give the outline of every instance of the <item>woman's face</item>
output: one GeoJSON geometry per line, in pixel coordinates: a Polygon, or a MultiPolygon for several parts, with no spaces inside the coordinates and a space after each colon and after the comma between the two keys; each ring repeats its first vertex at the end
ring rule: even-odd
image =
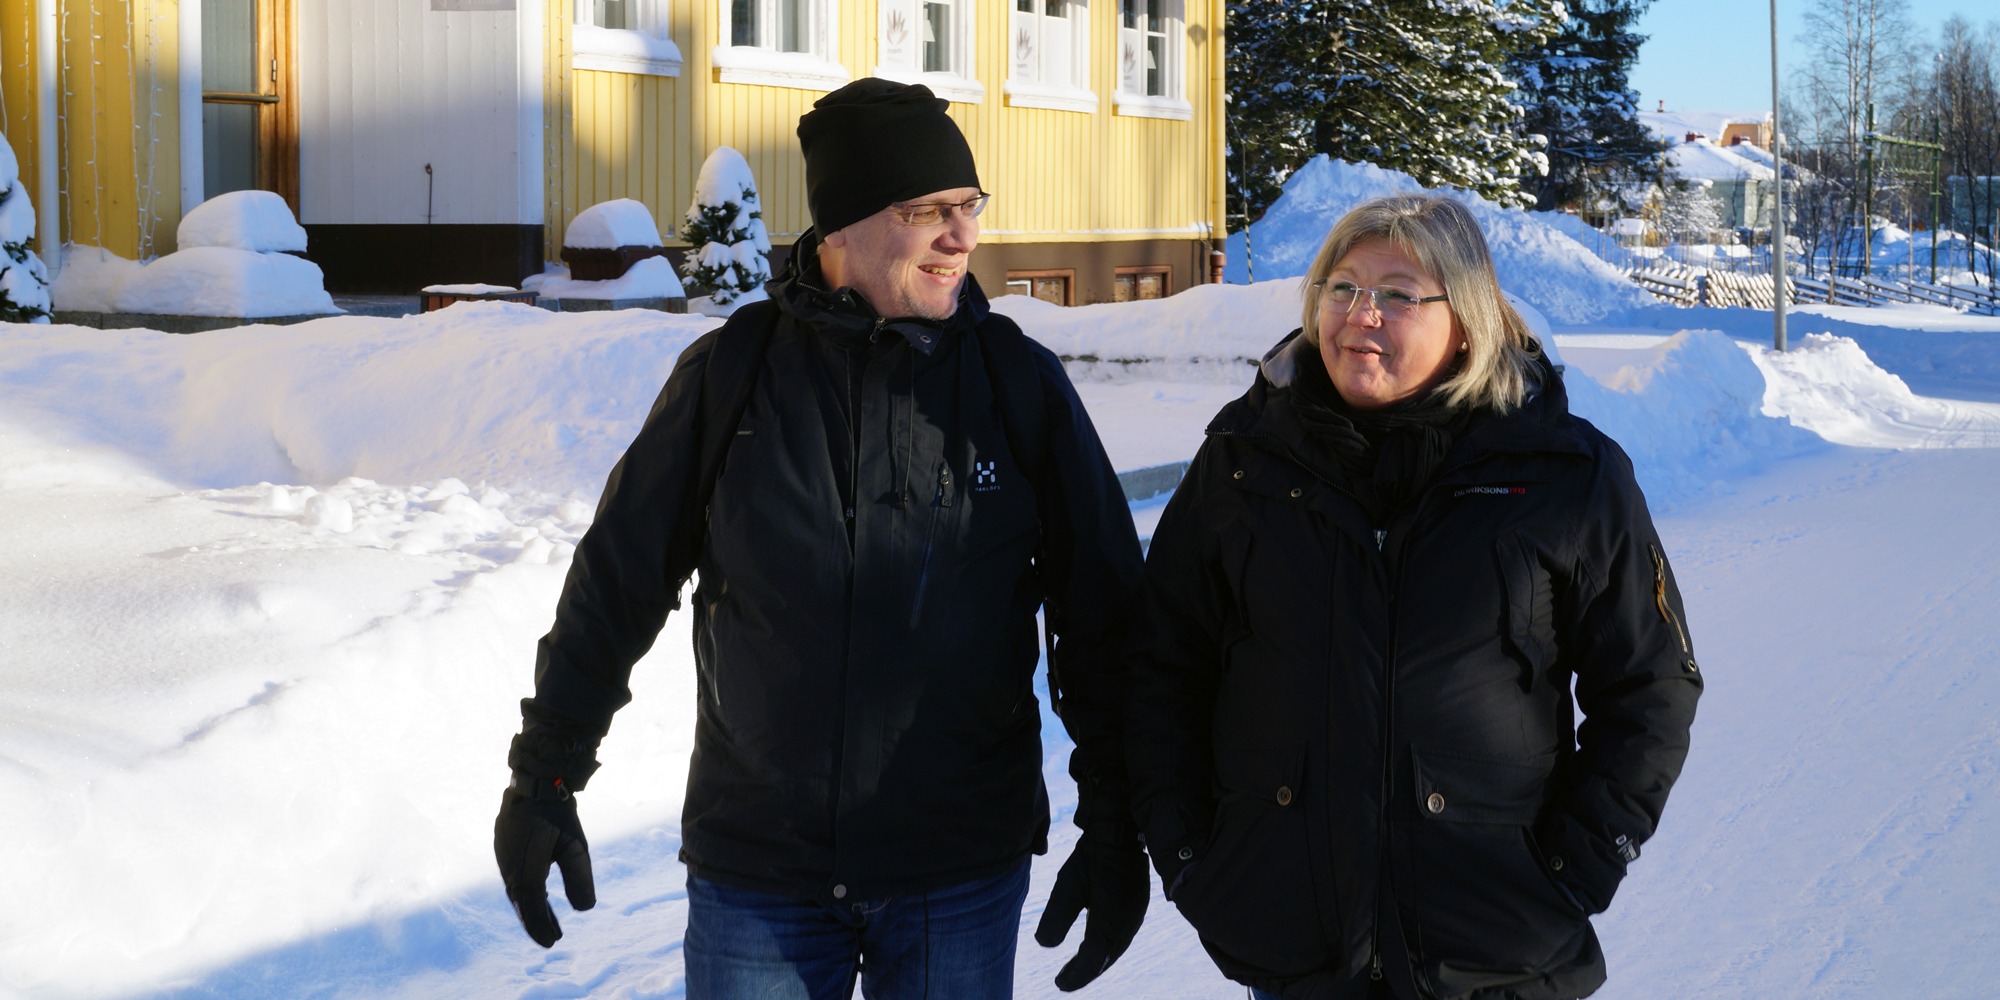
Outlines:
{"type": "Polygon", "coordinates": [[[1331,381],[1344,402],[1358,410],[1373,410],[1426,393],[1442,381],[1464,342],[1448,302],[1410,303],[1414,300],[1444,295],[1443,285],[1396,244],[1380,237],[1357,242],[1326,275],[1318,317],[1319,349],[1331,381]],[[1379,290],[1379,297],[1362,290],[1344,304],[1337,302],[1336,286],[1379,290]]]}

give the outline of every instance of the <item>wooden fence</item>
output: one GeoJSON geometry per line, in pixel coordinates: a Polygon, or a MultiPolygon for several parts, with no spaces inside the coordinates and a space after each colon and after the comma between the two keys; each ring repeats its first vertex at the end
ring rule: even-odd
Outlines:
{"type": "MultiPolygon", "coordinates": [[[[2000,295],[1986,289],[1889,280],[1872,276],[1856,279],[1829,276],[1823,280],[1795,277],[1787,277],[1787,304],[1820,302],[1863,307],[1895,303],[1926,303],[1986,316],[2000,316],[2000,295]]],[[[1670,264],[1626,272],[1633,281],[1662,300],[1684,307],[1709,306],[1773,309],[1773,280],[1767,275],[1738,274],[1670,264]]]]}

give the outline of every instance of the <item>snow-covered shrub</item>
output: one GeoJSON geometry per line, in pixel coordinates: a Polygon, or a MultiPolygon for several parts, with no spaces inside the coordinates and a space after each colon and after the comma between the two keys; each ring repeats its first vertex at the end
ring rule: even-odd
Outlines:
{"type": "Polygon", "coordinates": [[[48,323],[52,310],[46,266],[27,244],[34,234],[35,224],[34,210],[28,196],[19,181],[17,161],[4,134],[0,134],[0,321],[48,323]]]}
{"type": "Polygon", "coordinates": [[[698,176],[692,202],[686,214],[684,236],[691,246],[682,274],[689,283],[707,291],[706,301],[691,302],[690,307],[711,315],[727,315],[746,302],[763,299],[763,285],[771,276],[766,254],[772,249],[761,216],[761,207],[752,173],[742,154],[726,145],[711,152],[698,176]]]}

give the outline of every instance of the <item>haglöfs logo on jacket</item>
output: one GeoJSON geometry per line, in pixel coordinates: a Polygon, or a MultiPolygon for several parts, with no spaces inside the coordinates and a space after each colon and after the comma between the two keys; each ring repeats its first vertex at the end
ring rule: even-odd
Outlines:
{"type": "Polygon", "coordinates": [[[997,461],[974,462],[975,480],[972,488],[974,492],[984,493],[996,491],[1001,489],[997,474],[997,461]]]}

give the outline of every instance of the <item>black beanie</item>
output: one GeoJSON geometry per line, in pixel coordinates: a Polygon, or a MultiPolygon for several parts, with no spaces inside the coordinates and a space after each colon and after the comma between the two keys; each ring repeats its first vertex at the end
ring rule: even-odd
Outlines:
{"type": "Polygon", "coordinates": [[[816,232],[823,236],[876,213],[892,203],[950,189],[980,187],[971,151],[957,124],[946,113],[947,102],[922,85],[908,85],[871,77],[854,81],[820,99],[800,120],[796,130],[806,163],[806,196],[816,232]]]}

